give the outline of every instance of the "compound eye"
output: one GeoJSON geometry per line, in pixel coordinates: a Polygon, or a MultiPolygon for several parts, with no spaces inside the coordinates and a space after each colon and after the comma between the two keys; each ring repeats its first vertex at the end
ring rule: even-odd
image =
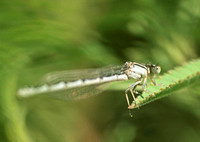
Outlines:
{"type": "Polygon", "coordinates": [[[155,69],[156,69],[156,73],[159,74],[161,71],[161,67],[160,66],[156,66],[155,69]]]}

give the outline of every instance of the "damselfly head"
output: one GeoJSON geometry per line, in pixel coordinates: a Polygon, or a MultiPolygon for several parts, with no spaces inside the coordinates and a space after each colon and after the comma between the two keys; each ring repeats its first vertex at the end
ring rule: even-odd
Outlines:
{"type": "Polygon", "coordinates": [[[151,64],[150,69],[151,73],[155,74],[159,74],[161,71],[161,67],[158,65],[151,64]]]}

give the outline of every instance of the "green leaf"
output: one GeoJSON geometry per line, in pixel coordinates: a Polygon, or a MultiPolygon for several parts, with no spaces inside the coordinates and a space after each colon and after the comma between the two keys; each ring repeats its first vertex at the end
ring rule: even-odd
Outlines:
{"type": "MultiPolygon", "coordinates": [[[[143,94],[138,96],[136,99],[136,104],[138,105],[135,105],[135,101],[132,102],[131,106],[129,106],[129,109],[133,109],[149,103],[159,99],[167,96],[171,93],[182,88],[186,87],[191,84],[198,80],[199,82],[200,72],[200,59],[198,59],[184,64],[184,65],[169,71],[162,76],[155,80],[157,84],[161,84],[158,86],[149,85],[146,87],[146,91],[147,90],[152,93],[152,94],[145,92],[143,92],[143,94]]],[[[113,90],[120,90],[128,88],[131,84],[129,80],[128,82],[124,82],[120,84],[119,82],[113,84],[106,89],[113,90]]]]}

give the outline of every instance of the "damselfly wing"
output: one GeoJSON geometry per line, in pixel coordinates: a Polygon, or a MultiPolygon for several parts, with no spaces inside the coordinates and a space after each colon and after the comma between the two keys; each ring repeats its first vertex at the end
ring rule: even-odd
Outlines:
{"type": "Polygon", "coordinates": [[[94,69],[77,70],[65,71],[61,71],[50,73],[44,76],[40,82],[41,85],[37,87],[24,88],[19,90],[20,97],[21,96],[26,96],[40,94],[46,94],[50,96],[52,96],[59,99],[70,100],[74,100],[86,98],[92,96],[94,96],[102,92],[102,87],[111,82],[121,80],[125,80],[128,78],[119,78],[123,71],[122,70],[123,66],[109,66],[104,68],[94,69]]]}

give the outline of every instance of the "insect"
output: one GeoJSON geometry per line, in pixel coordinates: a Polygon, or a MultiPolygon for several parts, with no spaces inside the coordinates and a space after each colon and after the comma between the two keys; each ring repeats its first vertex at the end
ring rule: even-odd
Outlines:
{"type": "Polygon", "coordinates": [[[117,81],[120,81],[132,79],[137,80],[125,90],[126,101],[129,107],[131,102],[129,101],[128,92],[130,92],[136,104],[134,93],[135,95],[135,90],[138,85],[142,85],[143,91],[149,92],[145,89],[147,80],[147,76],[149,76],[153,84],[157,85],[153,79],[155,74],[159,74],[161,71],[161,67],[157,65],[151,64],[142,64],[134,62],[127,62],[121,66],[113,66],[102,68],[96,69],[92,69],[73,71],[61,71],[47,74],[41,81],[45,83],[43,85],[36,87],[30,87],[19,89],[18,94],[19,96],[26,97],[39,94],[47,94],[55,97],[60,99],[71,100],[82,99],[87,97],[92,96],[101,92],[100,86],[106,83],[117,81]]]}

